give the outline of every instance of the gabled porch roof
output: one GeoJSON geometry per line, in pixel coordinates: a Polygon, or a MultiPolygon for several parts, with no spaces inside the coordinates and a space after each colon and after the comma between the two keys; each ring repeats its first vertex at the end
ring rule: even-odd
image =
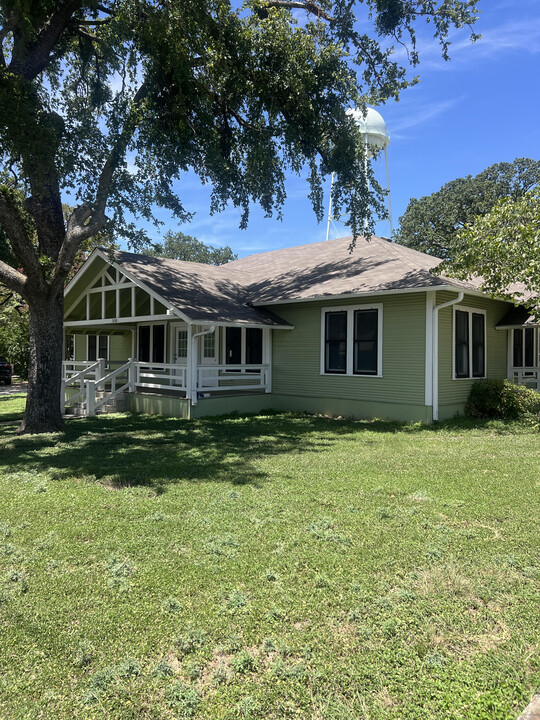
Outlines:
{"type": "MultiPolygon", "coordinates": [[[[122,251],[108,252],[96,248],[84,265],[67,286],[65,292],[68,310],[87,292],[96,276],[92,268],[97,263],[103,268],[110,266],[119,271],[126,279],[146,292],[163,306],[162,313],[166,311],[168,320],[175,318],[202,325],[239,325],[280,329],[291,329],[292,325],[264,307],[255,308],[247,301],[245,288],[227,277],[226,266],[219,267],[203,264],[151,257],[122,251]]],[[[89,290],[93,293],[127,286],[130,283],[89,290]]],[[[109,318],[108,323],[133,320],[150,319],[121,317],[114,320],[109,318]]],[[[94,324],[102,325],[107,321],[104,316],[94,319],[94,324]]],[[[83,325],[83,320],[68,323],[74,326],[83,325]]]]}

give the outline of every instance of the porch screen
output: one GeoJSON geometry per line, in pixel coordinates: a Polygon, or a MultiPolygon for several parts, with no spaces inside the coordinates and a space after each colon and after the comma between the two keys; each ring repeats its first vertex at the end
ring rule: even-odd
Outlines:
{"type": "Polygon", "coordinates": [[[98,335],[88,335],[88,361],[95,361],[98,359],[108,359],[108,336],[104,335],[96,336],[98,335]]]}
{"type": "Polygon", "coordinates": [[[368,309],[364,310],[355,310],[354,315],[354,374],[377,374],[378,366],[377,346],[378,344],[378,313],[377,309],[368,309]]]}
{"type": "Polygon", "coordinates": [[[152,346],[152,361],[158,363],[165,363],[165,325],[154,325],[152,328],[153,339],[152,346]]]}
{"type": "Polygon", "coordinates": [[[534,328],[526,328],[524,329],[514,329],[513,334],[513,367],[531,367],[535,365],[534,358],[534,328]]]}
{"type": "Polygon", "coordinates": [[[346,373],[347,326],[347,311],[340,311],[336,312],[327,312],[325,316],[325,372],[332,373],[346,373]]]}
{"type": "Polygon", "coordinates": [[[226,349],[225,358],[226,364],[230,364],[233,365],[242,363],[242,328],[236,327],[226,327],[226,349]]]}
{"type": "Polygon", "coordinates": [[[262,329],[258,328],[246,328],[246,364],[262,364],[262,329]]]}
{"type": "Polygon", "coordinates": [[[140,326],[139,329],[138,356],[139,361],[146,362],[150,362],[150,326],[140,326]]]}

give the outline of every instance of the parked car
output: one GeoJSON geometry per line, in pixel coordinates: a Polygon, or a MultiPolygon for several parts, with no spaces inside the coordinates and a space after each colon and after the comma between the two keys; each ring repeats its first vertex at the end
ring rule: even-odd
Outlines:
{"type": "Polygon", "coordinates": [[[12,374],[13,370],[12,365],[8,362],[6,358],[0,356],[0,380],[3,380],[6,385],[10,385],[12,381],[12,374]]]}

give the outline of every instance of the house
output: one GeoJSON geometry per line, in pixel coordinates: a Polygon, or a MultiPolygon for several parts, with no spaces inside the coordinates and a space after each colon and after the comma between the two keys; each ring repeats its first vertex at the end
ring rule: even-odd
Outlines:
{"type": "Polygon", "coordinates": [[[118,408],[189,418],[233,412],[255,412],[263,409],[294,410],[357,417],[430,422],[462,413],[472,384],[479,378],[510,378],[540,388],[538,328],[524,309],[484,295],[476,281],[465,282],[434,274],[435,258],[375,236],[368,241],[360,237],[351,253],[349,237],[253,255],[218,267],[120,252],[95,250],[65,289],[66,354],[63,402],[78,404],[88,415],[116,401],[118,408]]]}

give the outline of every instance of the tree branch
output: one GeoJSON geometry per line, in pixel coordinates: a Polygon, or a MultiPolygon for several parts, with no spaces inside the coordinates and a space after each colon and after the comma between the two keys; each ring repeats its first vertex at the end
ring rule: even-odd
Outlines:
{"type": "Polygon", "coordinates": [[[26,45],[22,35],[18,35],[15,40],[12,60],[9,67],[11,72],[28,80],[33,80],[46,68],[50,61],[50,54],[62,34],[68,25],[74,12],[82,7],[82,0],[69,0],[58,6],[56,10],[49,18],[42,29],[38,32],[37,39],[30,45],[26,45]]]}
{"type": "Polygon", "coordinates": [[[45,281],[42,268],[37,257],[34,247],[28,234],[25,224],[18,208],[8,192],[4,190],[0,189],[0,223],[7,235],[14,254],[23,267],[28,276],[34,277],[39,285],[42,285],[45,281]]]}
{"type": "Polygon", "coordinates": [[[25,291],[26,282],[26,278],[23,274],[16,270],[6,263],[0,260],[0,282],[11,290],[23,296],[25,291]]]}
{"type": "Polygon", "coordinates": [[[312,0],[266,0],[265,5],[267,7],[273,7],[283,9],[301,9],[305,10],[309,13],[313,14],[320,18],[322,18],[329,22],[335,22],[335,18],[332,16],[317,3],[312,0]]]}
{"type": "Polygon", "coordinates": [[[113,175],[125,153],[137,126],[138,112],[142,103],[146,97],[149,91],[148,79],[145,79],[139,88],[133,99],[131,109],[121,133],[119,134],[103,167],[99,180],[96,195],[95,211],[98,216],[104,215],[112,181],[113,175]]]}

